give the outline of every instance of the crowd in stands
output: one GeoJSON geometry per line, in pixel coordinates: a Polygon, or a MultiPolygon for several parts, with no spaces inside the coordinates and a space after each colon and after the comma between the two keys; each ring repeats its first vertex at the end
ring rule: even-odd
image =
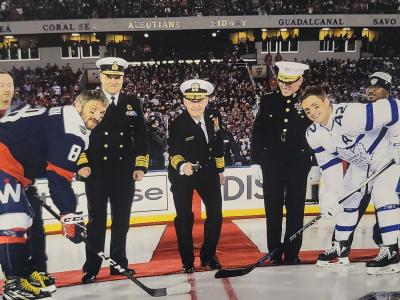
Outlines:
{"type": "MultiPolygon", "coordinates": [[[[167,136],[168,124],[183,111],[182,97],[179,88],[180,83],[189,78],[197,77],[207,79],[215,85],[215,92],[211,97],[209,107],[220,111],[223,118],[223,122],[228,131],[232,132],[241,151],[243,165],[249,164],[249,156],[250,136],[254,115],[257,109],[257,99],[269,89],[268,80],[262,79],[254,82],[249,78],[249,74],[246,68],[229,62],[216,62],[205,61],[198,63],[179,63],[171,64],[130,66],[127,70],[125,77],[124,91],[129,94],[134,95],[142,102],[146,120],[150,123],[154,120],[159,120],[160,135],[167,136]]],[[[341,102],[362,101],[365,90],[363,86],[368,75],[376,71],[386,71],[393,76],[393,87],[392,95],[397,96],[400,91],[400,59],[363,59],[355,61],[332,59],[321,62],[313,61],[304,61],[310,65],[310,70],[305,75],[305,85],[320,84],[326,89],[331,100],[337,103],[341,102]]],[[[73,72],[68,65],[61,68],[55,65],[48,64],[43,68],[32,69],[28,68],[13,68],[11,72],[15,80],[16,88],[16,100],[29,103],[34,106],[52,106],[70,104],[80,90],[79,81],[82,71],[73,72]]]]}
{"type": "Polygon", "coordinates": [[[37,106],[48,107],[71,104],[73,102],[74,98],[80,91],[79,82],[82,72],[80,69],[75,72],[74,73],[68,64],[60,69],[56,64],[53,65],[47,64],[45,67],[32,69],[28,67],[26,68],[22,67],[18,69],[14,67],[10,71],[14,79],[15,87],[15,94],[14,101],[27,103],[33,106],[37,106]]]}
{"type": "Polygon", "coordinates": [[[322,14],[345,13],[396,13],[399,9],[399,4],[397,0],[283,0],[164,0],[160,1],[150,0],[142,0],[136,1],[128,0],[29,0],[0,0],[0,21],[39,20],[51,19],[124,18],[167,17],[190,16],[239,15],[284,14],[322,14]]]}
{"type": "Polygon", "coordinates": [[[310,61],[305,61],[310,65],[311,71],[305,74],[306,85],[313,85],[317,84],[321,85],[326,89],[331,100],[337,103],[344,102],[359,102],[364,100],[364,96],[365,90],[364,85],[366,80],[369,75],[377,71],[383,71],[393,75],[393,87],[392,94],[395,98],[399,98],[400,86],[400,60],[397,58],[393,59],[375,59],[369,58],[355,61],[334,59],[322,62],[310,61]]]}

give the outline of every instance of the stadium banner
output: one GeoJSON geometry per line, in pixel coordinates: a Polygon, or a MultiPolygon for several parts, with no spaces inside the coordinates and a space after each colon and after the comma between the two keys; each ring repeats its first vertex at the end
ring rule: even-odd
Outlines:
{"type": "MultiPolygon", "coordinates": [[[[142,181],[135,183],[135,193],[133,200],[131,220],[131,224],[149,223],[171,221],[175,216],[175,210],[172,195],[170,191],[170,186],[166,172],[149,172],[142,181]]],[[[87,201],[84,182],[78,181],[73,181],[72,185],[76,198],[78,202],[77,211],[82,211],[85,218],[87,218],[87,201]]],[[[47,183],[47,180],[41,179],[35,182],[40,198],[57,211],[51,200],[47,183]]],[[[51,232],[59,231],[61,227],[58,221],[44,209],[43,215],[46,231],[51,232]]],[[[108,211],[107,226],[111,225],[111,217],[110,206],[108,206],[108,211]]]]}
{"type": "Polygon", "coordinates": [[[246,16],[219,16],[160,18],[137,18],[133,19],[129,18],[97,19],[57,20],[24,21],[0,22],[0,35],[36,34],[57,33],[100,32],[155,31],[161,31],[207,29],[243,29],[266,28],[289,28],[294,27],[298,28],[315,27],[396,27],[400,25],[400,14],[381,14],[377,15],[369,14],[339,14],[337,15],[268,15],[246,16]]]}
{"type": "MultiPolygon", "coordinates": [[[[133,200],[131,220],[131,224],[141,224],[171,221],[175,218],[175,211],[172,194],[170,190],[170,185],[166,171],[148,172],[142,181],[136,183],[136,189],[133,200]]],[[[263,197],[262,182],[255,179],[249,167],[241,167],[237,168],[225,168],[225,183],[221,188],[223,200],[223,217],[243,217],[264,216],[264,202],[263,197]]],[[[87,218],[87,201],[84,183],[80,181],[73,181],[72,186],[78,202],[78,206],[77,211],[82,211],[84,216],[87,218]]],[[[60,223],[45,210],[43,210],[43,216],[46,232],[57,232],[61,230],[60,223]]],[[[41,199],[57,210],[51,201],[46,180],[40,179],[35,182],[41,199]]],[[[319,206],[315,201],[311,201],[312,195],[311,190],[312,186],[309,182],[307,189],[305,214],[312,214],[319,213],[319,206]]],[[[108,216],[107,225],[111,225],[111,219],[110,208],[108,208],[108,216]]],[[[205,218],[205,208],[203,204],[201,206],[201,217],[205,218]]]]}
{"type": "Polygon", "coordinates": [[[251,73],[253,78],[266,78],[267,76],[267,65],[263,64],[259,64],[257,65],[252,65],[251,68],[251,73]]]}

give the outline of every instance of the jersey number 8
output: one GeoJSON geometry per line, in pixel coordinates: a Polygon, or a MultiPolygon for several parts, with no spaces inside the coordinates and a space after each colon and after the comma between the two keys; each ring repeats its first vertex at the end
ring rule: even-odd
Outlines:
{"type": "Polygon", "coordinates": [[[75,144],[73,145],[72,146],[68,156],[68,160],[73,161],[71,162],[76,162],[81,152],[81,146],[75,144]]]}

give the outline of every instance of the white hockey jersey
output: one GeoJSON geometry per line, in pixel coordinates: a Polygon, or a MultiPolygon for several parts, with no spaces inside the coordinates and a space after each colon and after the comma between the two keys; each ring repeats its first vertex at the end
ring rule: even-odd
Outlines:
{"type": "Polygon", "coordinates": [[[337,190],[337,187],[341,185],[339,181],[343,178],[343,169],[341,163],[344,160],[367,171],[375,172],[381,166],[390,160],[389,141],[390,135],[400,131],[399,116],[400,103],[396,100],[382,99],[376,102],[367,104],[355,103],[351,103],[333,104],[333,111],[327,124],[324,126],[314,123],[307,129],[306,136],[308,143],[313,150],[319,165],[323,173],[324,182],[326,190],[337,190]]]}

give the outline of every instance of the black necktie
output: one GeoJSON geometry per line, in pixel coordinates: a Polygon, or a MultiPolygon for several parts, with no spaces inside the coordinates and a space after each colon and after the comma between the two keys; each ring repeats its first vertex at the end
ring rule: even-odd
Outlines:
{"type": "Polygon", "coordinates": [[[203,135],[205,138],[207,142],[207,138],[205,133],[202,127],[202,123],[199,121],[197,124],[201,130],[203,134],[203,135]]]}
{"type": "Polygon", "coordinates": [[[114,107],[116,107],[116,103],[115,98],[114,96],[111,96],[112,103],[110,104],[114,107]]]}

